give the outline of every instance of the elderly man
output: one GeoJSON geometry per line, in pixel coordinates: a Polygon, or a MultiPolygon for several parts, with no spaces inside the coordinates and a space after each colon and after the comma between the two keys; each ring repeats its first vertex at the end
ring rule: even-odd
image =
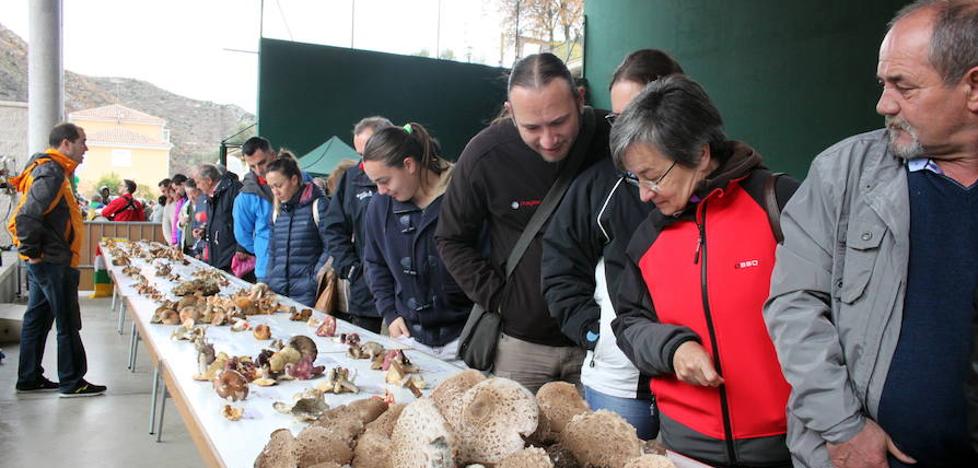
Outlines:
{"type": "Polygon", "coordinates": [[[231,268],[232,258],[239,249],[233,230],[233,202],[242,186],[236,175],[228,170],[223,172],[213,165],[209,164],[200,165],[194,177],[197,186],[206,197],[207,202],[206,217],[206,225],[204,229],[204,239],[206,239],[206,250],[205,255],[208,263],[212,266],[230,272],[231,268]]]}
{"type": "Polygon", "coordinates": [[[886,129],[855,136],[828,149],[814,160],[807,179],[784,210],[782,222],[786,242],[780,247],[765,318],[792,390],[788,405],[788,442],[796,465],[858,467],[891,466],[976,466],[976,427],[975,294],[978,281],[978,72],[978,1],[918,1],[898,13],[881,45],[877,73],[883,89],[876,110],[885,117],[886,129]]]}

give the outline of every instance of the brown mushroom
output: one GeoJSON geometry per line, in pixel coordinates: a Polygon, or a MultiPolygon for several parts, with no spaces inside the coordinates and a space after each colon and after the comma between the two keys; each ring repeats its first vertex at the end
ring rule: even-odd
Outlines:
{"type": "Polygon", "coordinates": [[[598,466],[621,467],[630,460],[642,455],[642,442],[637,436],[635,428],[630,425],[619,415],[613,412],[605,410],[579,414],[570,420],[561,435],[562,444],[569,449],[574,456],[580,463],[590,466],[598,466]]]}
{"type": "Polygon", "coordinates": [[[298,462],[297,445],[296,440],[289,429],[282,428],[272,432],[269,441],[257,458],[254,464],[255,468],[295,468],[298,462]]]}
{"type": "Polygon", "coordinates": [[[395,425],[391,438],[390,460],[392,468],[402,468],[423,466],[428,467],[451,468],[455,467],[458,450],[455,436],[433,402],[430,398],[423,398],[410,403],[402,412],[395,425]]]}
{"type": "Polygon", "coordinates": [[[270,327],[266,324],[259,324],[254,328],[253,333],[254,337],[258,340],[267,340],[271,339],[271,332],[270,327]]]}
{"type": "Polygon", "coordinates": [[[490,378],[473,386],[463,394],[461,418],[457,427],[460,440],[461,460],[470,463],[495,464],[524,447],[524,438],[534,432],[537,427],[539,411],[535,398],[527,389],[517,382],[503,378],[490,378]]]}
{"type": "Polygon", "coordinates": [[[482,373],[476,370],[470,369],[458,373],[446,379],[441,383],[432,391],[431,396],[442,415],[453,427],[461,420],[462,401],[462,395],[472,387],[487,379],[482,373]]]}
{"type": "Polygon", "coordinates": [[[244,400],[249,393],[248,382],[244,376],[238,372],[233,370],[225,370],[217,376],[213,382],[214,389],[220,397],[224,399],[229,399],[232,401],[244,400]]]}
{"type": "Polygon", "coordinates": [[[368,467],[385,468],[390,465],[390,453],[391,441],[389,437],[379,432],[366,432],[357,439],[352,465],[358,467],[368,467]]]}
{"type": "Polygon", "coordinates": [[[496,465],[496,468],[553,468],[553,464],[545,450],[538,447],[527,447],[510,455],[503,459],[500,463],[496,465]]]}
{"type": "Polygon", "coordinates": [[[557,441],[560,434],[572,418],[578,414],[590,411],[588,406],[574,385],[566,382],[549,382],[541,387],[537,393],[536,398],[540,411],[540,416],[537,431],[531,436],[531,440],[539,442],[544,445],[548,445],[557,441]]]}
{"type": "Polygon", "coordinates": [[[675,468],[675,464],[671,460],[665,456],[659,455],[646,454],[628,461],[624,466],[624,468],[675,468]]]}
{"type": "Polygon", "coordinates": [[[402,403],[397,403],[389,406],[387,410],[379,416],[373,421],[366,425],[366,432],[380,432],[389,438],[393,431],[395,425],[406,405],[402,403]]]}
{"type": "Polygon", "coordinates": [[[314,362],[318,356],[318,348],[314,341],[310,338],[303,335],[298,335],[293,337],[289,340],[288,345],[298,350],[303,357],[308,357],[314,362]]]}

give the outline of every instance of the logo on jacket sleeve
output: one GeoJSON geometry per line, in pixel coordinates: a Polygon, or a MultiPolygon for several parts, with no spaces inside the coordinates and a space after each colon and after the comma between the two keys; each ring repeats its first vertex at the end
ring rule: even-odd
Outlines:
{"type": "Polygon", "coordinates": [[[513,201],[510,206],[514,211],[521,208],[534,207],[538,206],[542,204],[542,200],[526,200],[522,201],[513,201]]]}
{"type": "Polygon", "coordinates": [[[369,190],[365,190],[356,194],[356,198],[361,201],[367,198],[369,198],[373,196],[374,192],[369,190]]]}

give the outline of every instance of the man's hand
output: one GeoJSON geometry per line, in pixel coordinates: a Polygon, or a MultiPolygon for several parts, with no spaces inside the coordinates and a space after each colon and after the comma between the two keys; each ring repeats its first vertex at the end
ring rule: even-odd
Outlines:
{"type": "Polygon", "coordinates": [[[388,331],[391,338],[397,338],[404,337],[409,338],[410,334],[409,330],[403,318],[404,317],[399,317],[388,325],[388,331]]]}
{"type": "Polygon", "coordinates": [[[848,441],[840,444],[827,443],[828,452],[833,465],[839,468],[858,467],[875,467],[884,468],[888,467],[887,453],[891,454],[897,459],[906,464],[916,464],[915,460],[899,450],[880,426],[870,419],[866,419],[863,429],[848,441]]]}
{"type": "Polygon", "coordinates": [[[192,231],[192,236],[197,239],[201,239],[203,235],[203,229],[198,227],[199,228],[194,228],[192,231]]]}
{"type": "Polygon", "coordinates": [[[39,258],[30,258],[28,259],[28,263],[34,265],[41,263],[43,261],[41,257],[37,257],[39,258]]]}
{"type": "Polygon", "coordinates": [[[723,379],[715,370],[712,359],[702,346],[697,341],[687,341],[679,346],[673,356],[673,365],[677,378],[681,381],[693,385],[711,387],[716,387],[724,383],[723,379]]]}

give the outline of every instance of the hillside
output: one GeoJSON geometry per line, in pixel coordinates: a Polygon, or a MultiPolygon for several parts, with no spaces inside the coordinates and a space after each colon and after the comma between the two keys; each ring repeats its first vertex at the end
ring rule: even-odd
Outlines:
{"type": "MultiPolygon", "coordinates": [[[[234,105],[222,105],[183,97],[159,88],[145,81],[123,78],[92,77],[65,70],[65,98],[66,114],[78,110],[112,104],[120,104],[165,119],[171,132],[171,141],[174,146],[171,152],[171,172],[186,172],[192,164],[217,153],[221,140],[255,121],[255,116],[234,105]]],[[[0,100],[27,102],[27,45],[21,38],[0,24],[0,100]]]]}

